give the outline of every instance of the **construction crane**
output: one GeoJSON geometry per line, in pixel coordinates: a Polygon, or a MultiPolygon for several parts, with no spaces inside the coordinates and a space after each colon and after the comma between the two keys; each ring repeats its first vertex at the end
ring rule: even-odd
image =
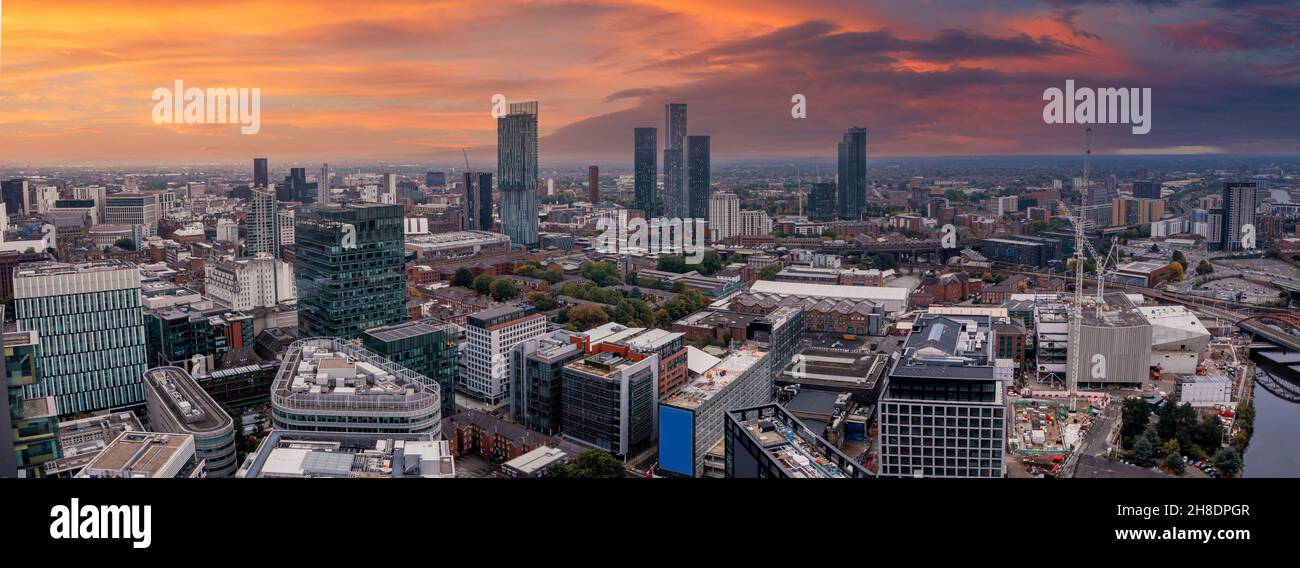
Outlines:
{"type": "MultiPolygon", "coordinates": [[[[1077,393],[1082,359],[1078,344],[1081,338],[1083,310],[1085,298],[1084,291],[1084,270],[1088,252],[1098,263],[1099,294],[1097,298],[1097,310],[1101,309],[1101,283],[1103,279],[1101,268],[1106,262],[1096,251],[1086,237],[1086,229],[1089,224],[1086,211],[1101,209],[1101,205],[1081,205],[1076,216],[1062,200],[1059,204],[1067,219],[1071,222],[1075,230],[1075,248],[1073,256],[1075,279],[1075,292],[1073,305],[1071,309],[1069,335],[1067,341],[1067,351],[1070,362],[1066,380],[1066,388],[1069,393],[1077,393]]],[[[1086,129],[1084,167],[1080,194],[1081,201],[1085,201],[1089,186],[1092,128],[1086,129]]]]}
{"type": "Polygon", "coordinates": [[[465,148],[462,148],[462,154],[463,152],[466,168],[465,172],[468,173],[470,170],[470,166],[468,158],[467,151],[465,148]]]}

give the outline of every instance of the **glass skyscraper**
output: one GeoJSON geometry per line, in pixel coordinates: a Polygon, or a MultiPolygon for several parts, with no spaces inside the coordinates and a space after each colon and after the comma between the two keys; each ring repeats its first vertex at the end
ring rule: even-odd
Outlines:
{"type": "Polygon", "coordinates": [[[296,217],[295,233],[299,334],[301,338],[320,337],[355,338],[367,329],[400,323],[407,320],[404,263],[403,206],[374,203],[349,203],[312,206],[300,211],[296,217]]]}
{"type": "Polygon", "coordinates": [[[1222,220],[1219,229],[1221,233],[1219,239],[1222,250],[1229,251],[1237,251],[1242,250],[1243,227],[1255,224],[1257,202],[1255,182],[1225,182],[1222,191],[1222,220]]]}
{"type": "Polygon", "coordinates": [[[664,193],[664,216],[670,217],[685,218],[690,216],[689,198],[687,194],[686,148],[687,140],[687,104],[672,103],[665,105],[664,193]]]}
{"type": "Polygon", "coordinates": [[[249,212],[246,229],[245,254],[251,256],[261,253],[270,253],[279,257],[279,233],[276,223],[277,197],[272,191],[260,189],[252,189],[249,204],[249,212]]]}
{"type": "Polygon", "coordinates": [[[836,184],[828,182],[818,182],[813,184],[808,201],[808,218],[813,221],[830,221],[835,219],[837,209],[836,184]]]}
{"type": "Polygon", "coordinates": [[[867,153],[865,128],[856,127],[848,130],[844,135],[842,141],[838,146],[838,216],[842,219],[859,220],[865,207],[867,188],[867,179],[866,157],[867,153]]]}
{"type": "Polygon", "coordinates": [[[539,242],[538,227],[539,206],[538,201],[538,105],[536,101],[519,103],[511,103],[509,114],[498,119],[498,185],[501,191],[501,232],[509,236],[512,242],[535,248],[539,242]]]}
{"type": "Polygon", "coordinates": [[[39,336],[37,364],[42,380],[24,388],[27,399],[53,395],[60,415],[113,409],[140,404],[144,401],[142,375],[147,367],[146,341],[140,298],[140,274],[134,266],[120,261],[111,260],[79,264],[49,263],[25,264],[14,271],[16,324],[20,331],[35,331],[39,336]]]}
{"type": "Polygon", "coordinates": [[[493,224],[492,211],[492,174],[485,172],[465,172],[464,178],[466,193],[465,207],[466,211],[466,230],[491,230],[493,224]]]}
{"type": "Polygon", "coordinates": [[[455,384],[458,376],[459,354],[457,339],[458,331],[454,325],[415,321],[367,330],[361,337],[365,347],[420,375],[420,380],[427,386],[438,389],[441,399],[442,415],[449,416],[455,414],[455,384]]]}
{"type": "Polygon", "coordinates": [[[698,219],[708,219],[708,207],[711,188],[710,183],[711,178],[710,169],[710,136],[689,136],[687,146],[689,167],[688,188],[688,217],[698,219]]]}
{"type": "Polygon", "coordinates": [[[634,186],[636,207],[644,212],[647,219],[657,216],[656,205],[657,173],[657,128],[634,128],[634,186]]]}

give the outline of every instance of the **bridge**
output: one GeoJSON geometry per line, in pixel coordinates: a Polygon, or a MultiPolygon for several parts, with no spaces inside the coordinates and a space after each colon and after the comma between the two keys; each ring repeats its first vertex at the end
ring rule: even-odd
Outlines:
{"type": "Polygon", "coordinates": [[[1300,403],[1300,386],[1284,379],[1275,376],[1271,373],[1264,371],[1256,374],[1255,383],[1274,395],[1290,402],[1296,403],[1300,403]]]}

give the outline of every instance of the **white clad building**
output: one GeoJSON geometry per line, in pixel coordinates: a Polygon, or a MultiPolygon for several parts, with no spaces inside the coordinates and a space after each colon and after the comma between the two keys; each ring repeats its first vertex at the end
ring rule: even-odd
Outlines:
{"type": "Polygon", "coordinates": [[[740,234],[740,220],[739,199],[734,193],[720,192],[712,195],[709,199],[708,216],[709,214],[708,225],[714,242],[721,241],[729,237],[740,234]]]}
{"type": "Polygon", "coordinates": [[[233,259],[227,258],[209,262],[205,267],[205,283],[207,296],[235,310],[241,311],[264,307],[272,307],[281,302],[296,298],[296,285],[291,265],[264,254],[257,257],[233,259]]]}
{"type": "Polygon", "coordinates": [[[510,351],[519,344],[545,334],[547,330],[547,318],[528,305],[504,305],[479,312],[468,317],[466,322],[465,367],[458,384],[461,390],[491,405],[509,401],[510,365],[510,351]]]}
{"type": "Polygon", "coordinates": [[[744,236],[763,236],[771,234],[773,225],[771,220],[766,211],[759,210],[757,211],[742,211],[740,214],[740,234],[744,236]]]}

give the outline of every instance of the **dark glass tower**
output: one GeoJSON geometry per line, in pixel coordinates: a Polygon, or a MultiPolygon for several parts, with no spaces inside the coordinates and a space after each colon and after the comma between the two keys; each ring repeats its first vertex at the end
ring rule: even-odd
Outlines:
{"type": "Polygon", "coordinates": [[[664,193],[664,216],[683,218],[690,216],[689,198],[687,192],[686,149],[687,139],[687,105],[674,103],[665,105],[664,193]]]}
{"type": "Polygon", "coordinates": [[[254,158],[254,187],[268,187],[269,181],[269,176],[268,163],[266,158],[254,158]]]}
{"type": "Polygon", "coordinates": [[[867,186],[866,181],[866,157],[867,153],[866,142],[866,129],[858,127],[849,129],[844,135],[842,141],[838,146],[838,203],[837,212],[840,219],[859,220],[865,206],[867,186]]]}
{"type": "Polygon", "coordinates": [[[838,205],[837,206],[836,184],[828,182],[813,183],[808,202],[808,218],[813,221],[830,221],[835,219],[838,205]]]}
{"type": "Polygon", "coordinates": [[[600,202],[599,179],[599,168],[595,165],[590,165],[588,172],[588,200],[593,204],[600,202]]]}
{"type": "Polygon", "coordinates": [[[688,136],[688,160],[689,164],[688,193],[688,218],[708,219],[708,204],[711,191],[710,184],[711,177],[710,170],[710,136],[688,136]]]}
{"type": "Polygon", "coordinates": [[[1222,191],[1222,216],[1220,241],[1223,251],[1235,251],[1242,250],[1242,227],[1255,224],[1255,218],[1257,202],[1255,182],[1225,182],[1222,191]]]}
{"type": "Polygon", "coordinates": [[[466,230],[491,230],[493,224],[492,211],[492,174],[487,172],[465,172],[464,180],[466,191],[466,230]]]}
{"type": "Polygon", "coordinates": [[[439,390],[443,416],[455,415],[455,384],[457,379],[459,359],[456,327],[450,324],[436,324],[419,321],[413,321],[394,325],[371,329],[364,332],[361,338],[365,347],[386,357],[391,361],[418,373],[424,378],[426,386],[436,385],[439,390]]]}
{"type": "Polygon", "coordinates": [[[529,248],[535,247],[539,243],[538,226],[538,159],[537,147],[538,125],[538,105],[536,101],[510,104],[510,113],[498,119],[498,185],[501,191],[501,232],[509,236],[513,244],[519,244],[529,248]]]}
{"type": "Polygon", "coordinates": [[[296,274],[298,305],[299,337],[332,337],[352,339],[368,329],[401,323],[406,320],[405,299],[403,206],[373,203],[350,203],[338,205],[316,205],[299,211],[295,217],[296,274]]]}
{"type": "Polygon", "coordinates": [[[634,128],[634,186],[636,207],[644,212],[646,219],[659,215],[655,208],[657,180],[657,128],[634,128]]]}

